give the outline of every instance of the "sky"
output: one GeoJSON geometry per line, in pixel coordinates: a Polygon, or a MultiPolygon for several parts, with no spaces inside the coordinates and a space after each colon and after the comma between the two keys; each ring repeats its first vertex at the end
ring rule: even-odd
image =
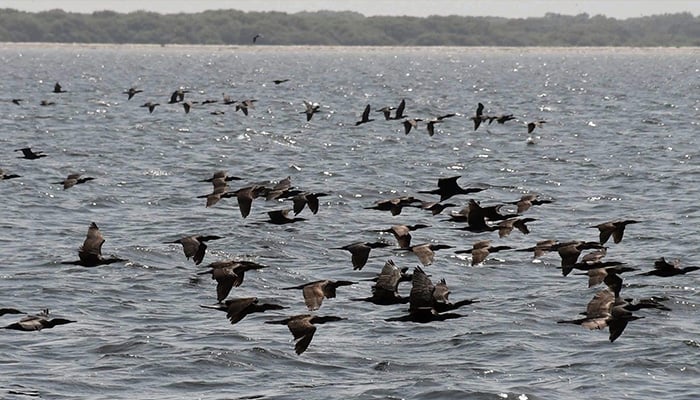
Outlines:
{"type": "Polygon", "coordinates": [[[152,11],[160,13],[199,12],[207,10],[228,9],[235,9],[243,11],[279,11],[289,13],[324,10],[342,11],[346,10],[355,11],[367,16],[380,15],[404,15],[422,17],[434,15],[487,16],[499,16],[510,18],[542,17],[548,12],[567,15],[586,13],[592,16],[600,14],[610,17],[620,19],[668,13],[689,12],[696,16],[700,16],[700,0],[677,1],[673,0],[497,0],[328,0],[200,0],[6,0],[0,0],[0,8],[9,8],[33,12],[55,9],[62,9],[69,12],[91,13],[95,11],[110,10],[124,13],[141,10],[152,11]]]}

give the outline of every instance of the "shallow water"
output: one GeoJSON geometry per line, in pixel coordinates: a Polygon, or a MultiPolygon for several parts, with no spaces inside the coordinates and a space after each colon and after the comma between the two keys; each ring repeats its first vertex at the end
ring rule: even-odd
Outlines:
{"type": "MultiPolygon", "coordinates": [[[[530,253],[505,251],[491,255],[484,264],[471,268],[468,258],[442,249],[426,272],[449,283],[451,301],[476,297],[481,301],[458,310],[467,317],[428,325],[384,321],[403,314],[405,306],[378,306],[349,299],[369,296],[372,278],[388,258],[412,269],[416,256],[390,248],[374,250],[365,269],[353,271],[348,252],[330,249],[357,241],[394,240],[391,236],[371,231],[399,223],[432,225],[413,233],[414,243],[431,241],[465,249],[478,239],[522,249],[542,239],[597,240],[594,224],[621,218],[643,221],[627,228],[623,242],[609,245],[608,258],[648,271],[657,257],[680,258],[683,265],[700,265],[697,243],[700,100],[698,49],[569,49],[160,47],[1,45],[0,54],[1,169],[23,177],[0,182],[2,198],[0,241],[4,263],[0,272],[0,305],[34,313],[43,308],[79,322],[39,332],[0,331],[0,393],[7,398],[302,398],[379,398],[568,399],[574,397],[695,399],[700,388],[697,273],[663,279],[626,274],[623,294],[628,297],[666,296],[671,312],[643,310],[612,345],[604,333],[555,322],[576,317],[599,288],[588,289],[581,276],[561,277],[556,253],[533,262],[530,253]],[[402,195],[438,200],[417,191],[434,189],[438,178],[456,175],[463,186],[489,186],[484,192],[449,199],[461,207],[471,197],[486,205],[512,201],[531,191],[556,201],[528,210],[530,235],[475,234],[453,229],[461,226],[413,207],[398,215],[365,209],[381,199],[402,195]],[[304,221],[284,227],[266,224],[266,211],[287,207],[292,203],[256,200],[250,217],[243,219],[231,198],[207,209],[196,196],[210,192],[211,184],[198,182],[220,169],[245,179],[230,186],[290,177],[297,188],[328,193],[317,216],[303,210],[304,221]],[[255,296],[290,308],[251,315],[232,327],[223,313],[198,307],[215,302],[215,283],[184,257],[180,246],[162,243],[193,233],[220,234],[226,238],[211,242],[203,264],[238,256],[270,266],[250,273],[230,297],[255,296]],[[288,329],[262,322],[307,312],[299,293],[280,288],[324,278],[358,281],[324,302],[317,314],[342,316],[348,320],[320,326],[307,352],[297,357],[288,329]],[[400,121],[386,121],[373,111],[373,122],[354,127],[364,106],[395,106],[404,97],[408,116],[423,118],[459,112],[438,125],[437,134],[429,138],[423,124],[406,136],[400,121]],[[98,224],[106,239],[103,251],[131,261],[89,269],[59,263],[74,259],[91,220],[98,224]],[[188,88],[187,100],[257,98],[256,108],[247,117],[222,104],[198,105],[187,115],[181,106],[166,104],[172,90],[188,88]],[[518,120],[474,128],[470,119],[479,101],[489,113],[513,113],[518,120]],[[64,191],[55,183],[74,171],[97,179],[64,191]],[[19,159],[13,149],[29,146],[49,155],[38,160],[19,159]],[[321,111],[305,122],[303,99],[321,103],[321,111]],[[526,121],[547,120],[528,141],[526,121]],[[122,92],[132,86],[145,90],[128,102],[122,92]],[[162,103],[152,114],[139,106],[148,100],[162,103]],[[57,80],[68,93],[51,94],[57,80]],[[38,106],[43,99],[55,101],[55,107],[38,106]],[[25,99],[20,108],[9,101],[12,97],[25,99]]],[[[13,323],[17,316],[4,315],[0,324],[13,323]]]]}

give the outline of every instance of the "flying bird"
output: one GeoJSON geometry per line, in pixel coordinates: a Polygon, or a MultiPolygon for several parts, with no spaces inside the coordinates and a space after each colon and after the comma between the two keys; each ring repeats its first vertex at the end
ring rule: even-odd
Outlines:
{"type": "Polygon", "coordinates": [[[62,262],[62,264],[67,264],[78,265],[86,267],[92,267],[126,261],[125,259],[114,257],[105,258],[102,254],[102,247],[105,241],[105,240],[96,223],[91,222],[85,239],[78,252],[79,260],[75,261],[62,262]]]}
{"type": "Polygon", "coordinates": [[[81,178],[82,175],[79,173],[68,174],[67,178],[62,181],[58,182],[52,182],[55,184],[62,184],[64,190],[72,187],[75,185],[84,183],[96,179],[93,177],[87,177],[81,178]]]}
{"type": "Polygon", "coordinates": [[[283,290],[301,289],[304,299],[305,304],[310,312],[320,308],[324,298],[335,298],[337,288],[343,286],[347,286],[355,284],[356,282],[340,280],[341,281],[325,280],[316,281],[296,286],[283,288],[283,290]]]}
{"type": "Polygon", "coordinates": [[[217,280],[217,301],[222,302],[229,294],[233,287],[237,287],[241,285],[244,279],[245,272],[265,268],[266,266],[251,261],[239,260],[227,260],[214,262],[205,266],[206,271],[198,272],[197,275],[211,274],[213,280],[217,280]]]}
{"type": "Polygon", "coordinates": [[[265,322],[269,324],[278,324],[287,325],[287,326],[296,341],[295,348],[296,355],[299,355],[306,351],[315,334],[316,328],[315,324],[320,324],[344,320],[345,318],[334,316],[317,316],[306,314],[302,315],[297,315],[282,320],[270,321],[265,322]]]}
{"type": "Polygon", "coordinates": [[[268,311],[269,310],[279,310],[288,308],[280,305],[267,303],[260,303],[257,297],[248,297],[244,298],[230,299],[214,305],[200,305],[200,307],[219,310],[227,313],[227,317],[232,325],[240,321],[249,314],[268,311]]]}
{"type": "Polygon", "coordinates": [[[21,319],[18,322],[5,326],[4,329],[18,330],[23,331],[38,331],[44,329],[49,329],[56,326],[76,322],[76,321],[60,318],[49,319],[49,310],[45,308],[40,314],[25,317],[21,319]]]}
{"type": "Polygon", "coordinates": [[[23,156],[18,158],[22,158],[32,160],[48,156],[41,151],[34,152],[31,148],[27,147],[25,148],[17,149],[14,151],[18,151],[22,152],[23,156]]]}
{"type": "Polygon", "coordinates": [[[187,259],[193,258],[195,265],[199,265],[203,260],[207,248],[206,241],[217,240],[223,238],[223,237],[215,235],[193,235],[180,238],[171,242],[164,242],[167,244],[173,244],[178,243],[182,245],[184,253],[187,259]]]}

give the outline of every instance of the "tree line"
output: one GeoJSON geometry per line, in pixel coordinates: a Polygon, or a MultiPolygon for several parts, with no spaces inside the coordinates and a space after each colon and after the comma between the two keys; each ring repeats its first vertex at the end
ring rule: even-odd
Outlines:
{"type": "Polygon", "coordinates": [[[90,14],[72,13],[56,10],[34,13],[0,8],[0,42],[106,43],[242,45],[252,44],[257,35],[256,45],[341,45],[384,46],[691,46],[700,46],[700,18],[688,13],[668,14],[620,20],[599,15],[582,14],[571,16],[550,13],[542,17],[518,18],[451,16],[431,16],[423,18],[403,16],[377,16],[369,17],[353,12],[303,12],[291,14],[278,12],[245,12],[234,10],[219,10],[188,14],[161,14],[143,11],[124,13],[101,11],[90,14]]]}

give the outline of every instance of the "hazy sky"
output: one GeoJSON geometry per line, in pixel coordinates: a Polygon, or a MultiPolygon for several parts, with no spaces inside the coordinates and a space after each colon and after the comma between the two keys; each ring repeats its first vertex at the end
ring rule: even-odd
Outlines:
{"type": "Polygon", "coordinates": [[[433,15],[501,16],[510,18],[540,16],[548,12],[571,15],[586,13],[593,15],[601,14],[618,19],[643,16],[687,11],[696,16],[700,15],[700,1],[652,0],[519,0],[404,0],[400,1],[378,0],[336,0],[330,1],[306,0],[114,0],[0,0],[0,8],[12,8],[27,11],[40,11],[60,8],[66,11],[86,13],[102,10],[110,10],[121,12],[145,10],[163,13],[194,12],[215,9],[236,9],[244,11],[279,11],[291,13],[300,11],[333,10],[350,10],[359,12],[365,15],[406,15],[423,17],[433,15]]]}

